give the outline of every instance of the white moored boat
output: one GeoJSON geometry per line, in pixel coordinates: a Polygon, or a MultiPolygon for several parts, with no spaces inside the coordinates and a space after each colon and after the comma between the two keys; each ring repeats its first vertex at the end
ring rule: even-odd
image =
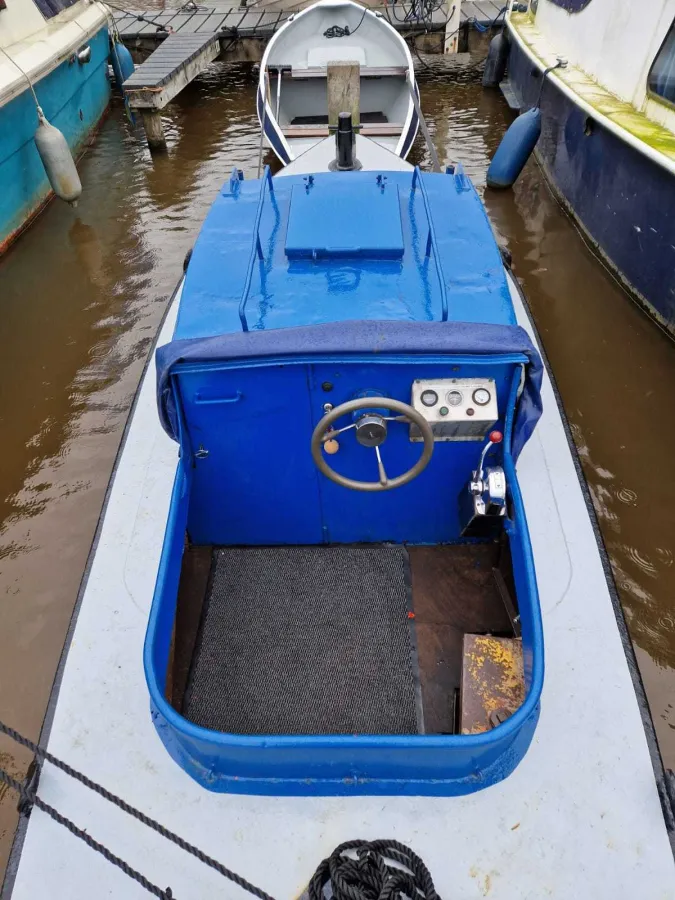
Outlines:
{"type": "Polygon", "coordinates": [[[382,16],[350,0],[321,0],[291,17],[269,42],[261,63],[257,102],[257,111],[267,140],[282,163],[286,164],[329,134],[329,111],[327,101],[327,65],[332,62],[352,62],[358,64],[360,71],[360,132],[405,159],[410,149],[418,129],[418,120],[409,85],[416,91],[413,62],[406,42],[382,16]]]}

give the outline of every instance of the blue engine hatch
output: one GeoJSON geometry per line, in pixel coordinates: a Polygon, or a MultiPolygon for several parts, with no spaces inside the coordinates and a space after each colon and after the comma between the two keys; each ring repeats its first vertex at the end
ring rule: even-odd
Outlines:
{"type": "Polygon", "coordinates": [[[286,256],[290,259],[402,259],[404,249],[398,184],[386,190],[386,182],[373,180],[368,186],[345,184],[337,192],[330,181],[292,186],[285,246],[286,256]],[[364,214],[364,200],[367,205],[364,214]]]}
{"type": "Polygon", "coordinates": [[[414,172],[361,172],[333,173],[242,181],[234,177],[223,187],[209,213],[194,248],[183,291],[175,334],[175,340],[218,335],[242,329],[241,308],[247,330],[262,330],[349,320],[386,319],[516,324],[501,257],[482,203],[466,176],[414,172]]]}

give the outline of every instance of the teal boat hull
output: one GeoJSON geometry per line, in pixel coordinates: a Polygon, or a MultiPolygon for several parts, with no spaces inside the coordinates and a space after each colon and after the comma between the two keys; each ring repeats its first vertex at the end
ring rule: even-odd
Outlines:
{"type": "MultiPolygon", "coordinates": [[[[34,135],[38,122],[35,103],[27,85],[27,89],[0,108],[0,254],[14,241],[52,195],[50,184],[35,144],[34,135]]],[[[65,60],[35,84],[35,90],[40,104],[48,120],[63,133],[74,156],[80,154],[91,138],[107,108],[110,96],[108,69],[109,42],[107,29],[104,25],[90,40],[91,60],[83,65],[65,60]]]]}

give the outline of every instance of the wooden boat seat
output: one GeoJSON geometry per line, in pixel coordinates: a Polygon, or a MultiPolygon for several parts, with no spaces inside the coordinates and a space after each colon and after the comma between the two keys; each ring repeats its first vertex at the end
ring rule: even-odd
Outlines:
{"type": "MultiPolygon", "coordinates": [[[[407,70],[407,66],[361,66],[360,71],[361,77],[371,78],[375,78],[396,76],[405,77],[407,70]]],[[[326,78],[326,67],[320,66],[302,68],[296,67],[282,67],[282,78],[302,79],[317,78],[326,78]]],[[[272,72],[277,71],[277,67],[271,66],[269,68],[272,72]]]]}
{"type": "MultiPolygon", "coordinates": [[[[321,138],[329,136],[329,130],[327,125],[323,126],[311,125],[287,125],[283,127],[283,133],[286,138],[303,138],[316,137],[321,138]]],[[[403,125],[400,123],[395,123],[388,122],[384,123],[378,123],[364,124],[359,128],[359,133],[367,137],[386,136],[396,136],[402,133],[403,125]]]]}

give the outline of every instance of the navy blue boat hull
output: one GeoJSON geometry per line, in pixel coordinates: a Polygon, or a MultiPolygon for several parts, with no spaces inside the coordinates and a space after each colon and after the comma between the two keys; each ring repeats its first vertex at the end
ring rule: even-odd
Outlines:
{"type": "MultiPolygon", "coordinates": [[[[549,81],[544,89],[542,100],[542,131],[536,150],[538,160],[559,198],[581,226],[587,237],[643,307],[663,326],[675,334],[675,242],[671,239],[675,229],[675,178],[667,171],[594,121],[590,122],[586,113],[549,81]]],[[[508,67],[509,81],[522,110],[533,106],[537,99],[542,76],[521,48],[512,41],[508,67]]]]}

